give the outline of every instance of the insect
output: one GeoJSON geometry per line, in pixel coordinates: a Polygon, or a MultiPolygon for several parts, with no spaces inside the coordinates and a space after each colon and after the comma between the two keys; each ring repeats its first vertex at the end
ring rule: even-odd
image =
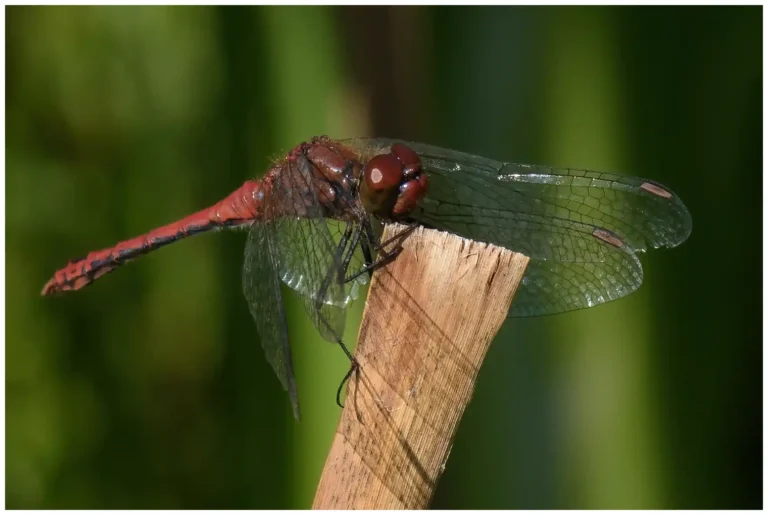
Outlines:
{"type": "Polygon", "coordinates": [[[268,361],[289,395],[297,420],[299,407],[280,286],[281,282],[298,292],[313,323],[325,340],[339,343],[354,364],[354,359],[341,340],[345,319],[345,309],[377,265],[396,256],[379,237],[380,222],[396,221],[449,231],[460,236],[501,246],[528,256],[530,261],[512,304],[509,317],[545,315],[595,306],[627,295],[642,285],[643,271],[637,254],[651,247],[674,247],[685,241],[693,228],[690,214],[681,200],[669,189],[651,180],[605,173],[508,163],[424,144],[387,139],[356,139],[337,141],[324,136],[296,146],[260,180],[250,180],[218,202],[183,219],[73,261],[55,273],[42,290],[43,296],[82,288],[134,258],[185,237],[218,228],[248,227],[243,269],[243,289],[268,361]]]}

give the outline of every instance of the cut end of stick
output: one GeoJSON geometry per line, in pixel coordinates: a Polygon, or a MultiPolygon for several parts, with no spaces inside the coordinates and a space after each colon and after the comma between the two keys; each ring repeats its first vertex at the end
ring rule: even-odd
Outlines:
{"type": "MultiPolygon", "coordinates": [[[[418,509],[427,507],[446,462],[458,424],[474,390],[475,379],[491,342],[506,318],[513,296],[528,263],[528,257],[501,248],[433,230],[417,228],[402,242],[402,252],[390,263],[376,271],[372,281],[360,331],[356,356],[361,368],[350,380],[342,417],[317,490],[313,509],[418,509]]],[[[402,225],[388,225],[381,241],[386,241],[405,229],[402,225]]]]}

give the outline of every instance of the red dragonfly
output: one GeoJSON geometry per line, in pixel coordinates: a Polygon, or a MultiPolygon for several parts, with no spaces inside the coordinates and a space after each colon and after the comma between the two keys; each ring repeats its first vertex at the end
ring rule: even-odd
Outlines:
{"type": "Polygon", "coordinates": [[[81,288],[132,259],[187,236],[223,227],[249,226],[243,270],[243,289],[267,358],[290,397],[295,417],[299,419],[299,406],[280,287],[281,281],[297,292],[317,329],[326,340],[340,344],[354,365],[354,359],[341,340],[345,319],[345,308],[377,265],[395,256],[397,248],[388,252],[380,240],[380,222],[397,221],[444,230],[475,240],[492,243],[528,255],[531,259],[508,315],[514,317],[552,314],[595,306],[627,295],[642,285],[643,271],[637,254],[651,247],[674,247],[685,241],[693,228],[690,214],[680,199],[668,188],[649,180],[606,173],[501,162],[429,145],[388,139],[357,139],[337,141],[322,136],[294,147],[284,159],[274,165],[261,181],[248,181],[224,199],[181,220],[72,261],[55,273],[42,290],[43,296],[81,288]]]}

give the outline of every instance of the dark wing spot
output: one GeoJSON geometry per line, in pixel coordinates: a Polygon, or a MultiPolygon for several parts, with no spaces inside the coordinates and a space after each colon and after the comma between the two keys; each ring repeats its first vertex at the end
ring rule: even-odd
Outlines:
{"type": "Polygon", "coordinates": [[[615,247],[620,248],[624,247],[624,242],[619,236],[612,232],[605,229],[595,229],[592,234],[597,238],[615,247]]]}
{"type": "Polygon", "coordinates": [[[659,185],[649,182],[645,182],[639,187],[642,189],[650,193],[660,197],[668,199],[672,197],[672,193],[665,189],[659,185]]]}

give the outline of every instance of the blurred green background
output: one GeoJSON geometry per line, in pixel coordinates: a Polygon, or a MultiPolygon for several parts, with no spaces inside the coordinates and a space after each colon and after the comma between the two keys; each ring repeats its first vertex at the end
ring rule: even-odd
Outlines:
{"type": "MultiPolygon", "coordinates": [[[[659,180],[681,196],[691,211],[695,229],[683,247],[642,256],[646,281],[638,293],[614,303],[562,316],[507,322],[491,349],[432,506],[443,508],[759,508],[762,504],[761,192],[762,188],[762,8],[404,8],[11,7],[6,13],[6,500],[11,508],[309,508],[339,414],[333,396],[348,363],[338,348],[320,341],[294,295],[289,298],[289,323],[304,418],[300,425],[291,418],[289,402],[265,360],[241,290],[240,269],[245,233],[230,232],[198,236],[148,255],[82,291],[59,298],[40,298],[42,284],[68,259],[139,234],[219,200],[249,178],[260,176],[273,158],[312,136],[390,136],[422,141],[507,160],[621,172],[659,180]]],[[[346,339],[354,342],[362,304],[350,309],[346,339]]]]}

